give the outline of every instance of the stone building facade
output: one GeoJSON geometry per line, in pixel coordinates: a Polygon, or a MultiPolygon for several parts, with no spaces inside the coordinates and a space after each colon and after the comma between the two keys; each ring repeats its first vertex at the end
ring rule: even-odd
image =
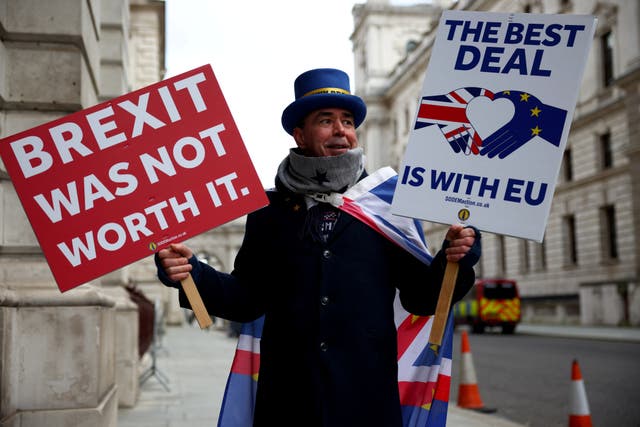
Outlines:
{"type": "MultiPolygon", "coordinates": [[[[58,289],[3,164],[0,176],[0,426],[116,426],[118,407],[135,405],[139,391],[138,379],[142,364],[138,354],[138,308],[130,299],[124,285],[151,281],[146,276],[156,274],[151,268],[127,267],[62,294],[58,289]]],[[[165,4],[159,0],[0,0],[0,138],[31,128],[161,80],[164,74],[165,4]]]]}
{"type": "MultiPolygon", "coordinates": [[[[476,269],[479,277],[507,276],[519,282],[523,299],[523,320],[562,323],[622,325],[640,325],[640,287],[638,281],[640,266],[640,249],[637,243],[640,231],[638,163],[637,158],[640,146],[640,4],[635,0],[482,0],[441,1],[411,6],[394,6],[389,0],[370,0],[353,8],[354,30],[352,36],[354,55],[356,92],[364,98],[369,108],[367,119],[358,131],[366,151],[369,171],[388,164],[398,169],[408,140],[442,8],[474,11],[587,14],[597,16],[598,23],[583,79],[543,242],[539,243],[488,233],[484,235],[482,260],[476,269]]],[[[444,226],[425,222],[427,237],[436,250],[444,234],[444,226]]]]}

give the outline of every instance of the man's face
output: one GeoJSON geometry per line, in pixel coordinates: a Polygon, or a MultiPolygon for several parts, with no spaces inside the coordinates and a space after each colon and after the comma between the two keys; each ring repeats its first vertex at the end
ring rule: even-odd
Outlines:
{"type": "Polygon", "coordinates": [[[329,108],[312,111],[305,119],[302,128],[296,127],[293,134],[296,143],[305,155],[313,157],[335,156],[340,155],[351,149],[356,148],[358,145],[353,115],[350,111],[338,108],[329,108]]]}

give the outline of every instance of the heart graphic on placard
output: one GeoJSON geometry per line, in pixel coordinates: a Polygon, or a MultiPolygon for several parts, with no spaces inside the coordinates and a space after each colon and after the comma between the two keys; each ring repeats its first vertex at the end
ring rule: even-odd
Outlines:
{"type": "Polygon", "coordinates": [[[493,100],[485,96],[478,96],[470,101],[466,108],[466,114],[469,121],[479,136],[483,140],[491,135],[506,124],[511,121],[515,113],[515,106],[508,98],[502,98],[493,100]]]}

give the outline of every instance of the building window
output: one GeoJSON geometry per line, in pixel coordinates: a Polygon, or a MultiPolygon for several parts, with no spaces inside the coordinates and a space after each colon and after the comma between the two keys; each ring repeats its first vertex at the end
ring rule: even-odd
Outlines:
{"type": "Polygon", "coordinates": [[[479,278],[484,277],[483,258],[481,256],[478,262],[474,267],[476,277],[479,278]]]}
{"type": "Polygon", "coordinates": [[[538,245],[537,249],[538,261],[538,265],[540,270],[546,270],[547,265],[546,254],[546,247],[544,241],[538,245]]]}
{"type": "Polygon", "coordinates": [[[578,259],[577,249],[576,234],[576,230],[575,219],[574,215],[568,215],[563,218],[563,234],[565,250],[564,252],[566,255],[565,264],[570,265],[577,265],[578,259]]]}
{"type": "Polygon", "coordinates": [[[498,255],[498,269],[500,275],[506,275],[506,259],[505,240],[503,235],[497,235],[498,255]]]}
{"type": "Polygon", "coordinates": [[[602,54],[602,62],[603,84],[608,87],[613,81],[614,76],[613,57],[613,35],[611,31],[609,31],[600,36],[600,42],[602,54]]]}
{"type": "Polygon", "coordinates": [[[600,212],[602,236],[602,240],[603,254],[606,260],[614,260],[618,259],[618,246],[616,234],[617,226],[616,228],[615,209],[613,205],[609,205],[601,208],[600,212]]]}
{"type": "Polygon", "coordinates": [[[530,271],[529,254],[529,242],[525,239],[521,240],[521,273],[525,273],[530,271]]]}
{"type": "Polygon", "coordinates": [[[533,260],[532,258],[533,264],[532,269],[535,269],[537,271],[543,271],[547,268],[546,261],[546,251],[544,241],[540,243],[532,243],[533,255],[533,260]]]}
{"type": "Polygon", "coordinates": [[[414,40],[409,40],[406,44],[405,49],[405,53],[408,54],[412,52],[418,47],[419,44],[420,43],[414,40]]]}
{"type": "Polygon", "coordinates": [[[210,265],[215,268],[219,270],[223,268],[223,266],[219,259],[215,255],[209,254],[207,251],[203,250],[202,251],[198,251],[196,254],[196,258],[206,264],[210,265]]]}
{"type": "Polygon", "coordinates": [[[573,180],[573,170],[572,161],[571,150],[572,149],[568,148],[564,151],[562,164],[563,172],[563,177],[565,182],[569,182],[573,180]]]}
{"type": "Polygon", "coordinates": [[[395,135],[396,140],[398,140],[402,137],[401,136],[398,131],[398,119],[396,118],[394,118],[392,122],[392,130],[394,137],[395,135]]]}
{"type": "Polygon", "coordinates": [[[607,169],[613,167],[613,162],[611,142],[611,136],[609,132],[607,132],[599,136],[600,154],[600,163],[601,169],[607,169]]]}
{"type": "Polygon", "coordinates": [[[196,258],[200,261],[206,264],[209,264],[210,259],[210,255],[205,251],[201,251],[196,254],[196,258]]]}

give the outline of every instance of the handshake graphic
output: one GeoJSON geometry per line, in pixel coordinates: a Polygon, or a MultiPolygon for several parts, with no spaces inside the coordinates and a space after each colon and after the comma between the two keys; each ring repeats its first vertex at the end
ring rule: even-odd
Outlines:
{"type": "Polygon", "coordinates": [[[504,158],[525,144],[538,137],[549,143],[559,147],[566,118],[567,111],[543,103],[536,97],[526,92],[510,90],[495,93],[483,88],[469,87],[455,90],[447,94],[423,97],[420,104],[414,129],[437,125],[455,152],[460,153],[504,158]]]}

